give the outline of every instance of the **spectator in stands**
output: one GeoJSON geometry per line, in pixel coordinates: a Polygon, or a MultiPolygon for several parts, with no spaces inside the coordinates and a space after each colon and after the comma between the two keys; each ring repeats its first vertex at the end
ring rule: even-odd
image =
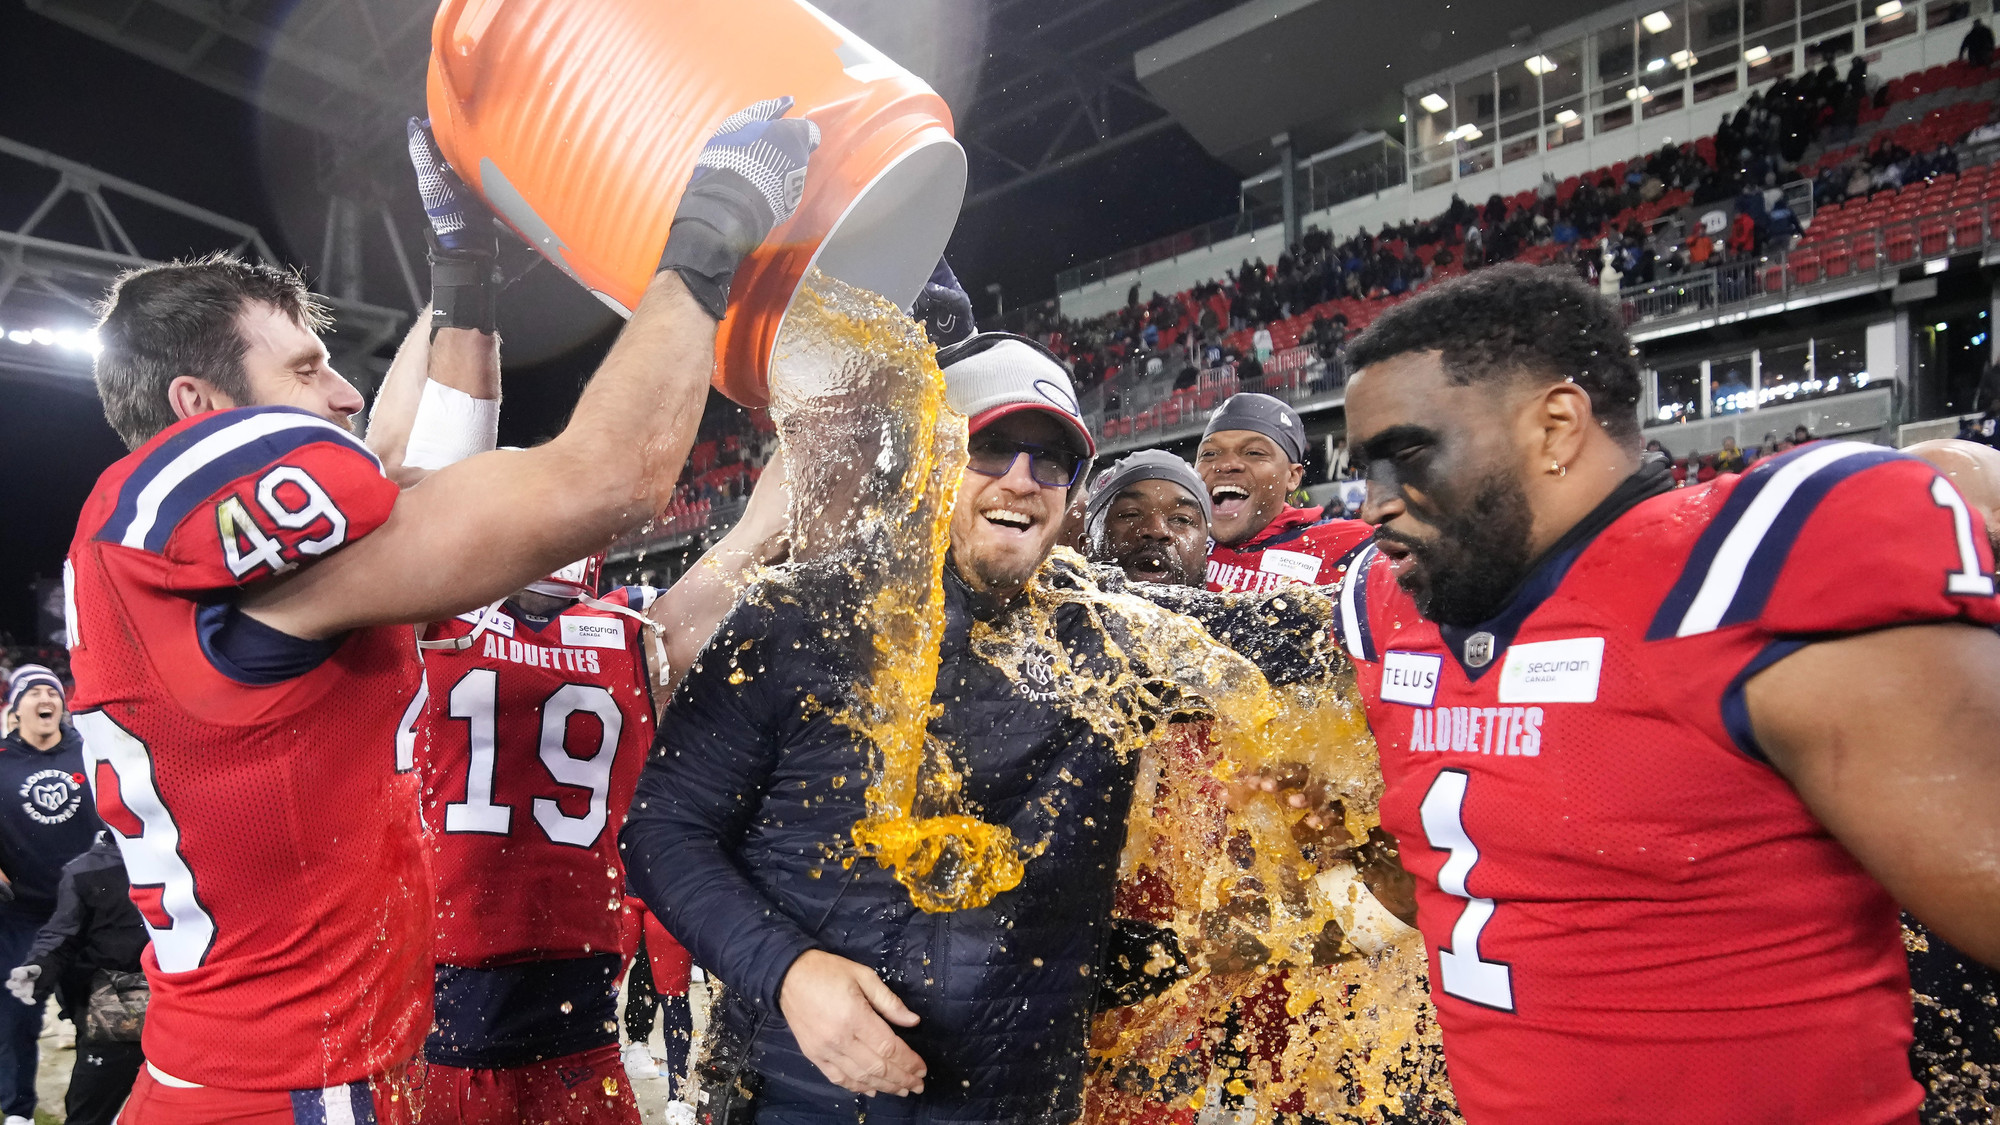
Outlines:
{"type": "Polygon", "coordinates": [[[1815,440],[1814,436],[1806,425],[1800,424],[1795,427],[1790,440],[1796,445],[1802,445],[1815,440]]]}
{"type": "Polygon", "coordinates": [[[125,867],[116,841],[108,831],[99,831],[91,847],[62,868],[53,912],[19,966],[12,969],[6,985],[16,1001],[38,1010],[53,993],[77,1029],[76,1054],[65,1099],[67,1125],[108,1125],[116,1119],[143,1062],[139,1034],[147,993],[140,959],[149,939],[141,916],[132,901],[125,867]]]}
{"type": "Polygon", "coordinates": [[[1714,467],[1717,473],[1742,473],[1748,465],[1745,453],[1740,449],[1734,436],[1727,436],[1722,439],[1722,450],[1714,456],[1714,467]]]}
{"type": "Polygon", "coordinates": [[[1963,38],[1957,55],[1974,67],[1985,68],[1990,66],[1994,54],[1995,38],[1993,31],[1984,20],[1976,20],[1963,38]]]}
{"type": "Polygon", "coordinates": [[[1087,507],[1087,553],[1091,561],[1120,567],[1134,581],[1203,586],[1211,507],[1203,480],[1177,455],[1158,449],[1139,451],[1115,463],[1091,485],[1087,507]]]}
{"type": "MultiPolygon", "coordinates": [[[[68,722],[62,684],[47,667],[26,664],[14,673],[6,704],[18,728],[0,742],[0,792],[19,796],[0,803],[0,865],[10,893],[0,908],[0,965],[24,964],[37,935],[54,912],[62,867],[88,849],[101,826],[86,786],[82,740],[68,722]]],[[[9,1125],[31,1124],[37,1099],[35,1083],[44,1006],[0,1003],[0,1105],[9,1125]]]]}

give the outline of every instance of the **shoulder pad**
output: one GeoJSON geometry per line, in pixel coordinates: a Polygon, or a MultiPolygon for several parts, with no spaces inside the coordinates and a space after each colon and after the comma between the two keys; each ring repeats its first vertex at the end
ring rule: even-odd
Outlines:
{"type": "Polygon", "coordinates": [[[1648,630],[1649,639],[1692,636],[1750,622],[1778,635],[1837,633],[1957,618],[1990,623],[2000,612],[1994,596],[1991,556],[1982,524],[1944,477],[1923,462],[1890,449],[1851,442],[1823,442],[1762,462],[1743,475],[1703,532],[1648,630]]]}

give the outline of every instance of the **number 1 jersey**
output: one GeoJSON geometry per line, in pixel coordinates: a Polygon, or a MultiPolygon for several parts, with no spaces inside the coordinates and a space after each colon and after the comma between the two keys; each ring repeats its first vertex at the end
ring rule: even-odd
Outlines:
{"type": "MultiPolygon", "coordinates": [[[[434,950],[437,962],[470,969],[526,962],[623,951],[624,875],[616,841],[654,736],[653,706],[640,622],[627,615],[578,603],[545,620],[521,614],[509,603],[491,611],[487,626],[465,649],[431,648],[424,651],[425,697],[413,705],[404,741],[421,782],[437,904],[434,950]]],[[[429,640],[470,637],[479,614],[475,612],[426,628],[429,640]]],[[[603,600],[638,611],[651,601],[653,590],[628,586],[603,600]]]]}
{"type": "Polygon", "coordinates": [[[1912,1122],[1924,1092],[1910,1077],[1911,1006],[1896,903],[1815,818],[1757,747],[1742,693],[1749,678],[1812,640],[1913,623],[2000,621],[1984,532],[1951,486],[1924,463],[1875,446],[1821,442],[1697,489],[1671,491],[1599,510],[1603,526],[1545,560],[1495,619],[1467,629],[1426,622],[1373,547],[1356,560],[1339,592],[1340,633],[1356,662],[1387,785],[1380,813],[1416,883],[1450,1078],[1468,1120],[1490,1125],[1732,1121],[1776,1125],[1912,1122]]]}
{"type": "Polygon", "coordinates": [[[291,408],[241,408],[184,419],[104,472],[84,507],[66,565],[76,715],[100,817],[116,834],[151,942],[142,958],[152,990],[143,1043],[148,1062],[177,1080],[236,1090],[307,1090],[362,1080],[414,1057],[430,1022],[429,896],[412,783],[393,769],[398,718],[419,684],[419,668],[407,626],[351,631],[311,670],[283,677],[236,665],[217,638],[230,627],[258,628],[232,617],[236,589],[324,556],[370,533],[387,519],[398,494],[371,453],[342,427],[291,408]]]}

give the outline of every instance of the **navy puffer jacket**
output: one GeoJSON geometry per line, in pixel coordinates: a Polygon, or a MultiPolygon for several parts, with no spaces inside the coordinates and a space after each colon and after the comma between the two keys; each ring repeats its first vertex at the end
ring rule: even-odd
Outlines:
{"type": "MultiPolygon", "coordinates": [[[[901,1034],[929,1067],[924,1093],[910,1098],[878,1097],[866,1103],[869,1121],[1068,1121],[1076,1116],[1097,959],[1108,917],[1135,766],[1063,709],[1044,669],[1016,669],[1013,677],[973,654],[968,643],[973,611],[966,588],[947,577],[947,623],[931,733],[951,749],[963,775],[969,811],[1009,828],[1023,844],[1049,841],[1018,887],[981,908],[941,914],[921,913],[891,873],[865,858],[843,869],[867,785],[865,746],[833,718],[858,672],[853,635],[802,600],[753,596],[726,620],[660,721],[658,751],[642,777],[622,840],[631,884],[672,933],[727,985],[732,998],[722,1018],[733,1036],[749,1040],[750,1069],[761,1078],[760,1102],[784,1106],[786,1119],[854,1120],[859,1099],[833,1085],[801,1054],[777,1007],[778,990],[791,963],[806,949],[823,949],[873,968],[922,1021],[901,1034]]],[[[1074,659],[1089,660],[1101,649],[1086,612],[1072,606],[1058,612],[1056,635],[1074,659]]]]}

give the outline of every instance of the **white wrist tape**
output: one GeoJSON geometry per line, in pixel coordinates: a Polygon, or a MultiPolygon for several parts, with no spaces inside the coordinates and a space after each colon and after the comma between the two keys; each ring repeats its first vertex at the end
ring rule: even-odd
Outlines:
{"type": "Polygon", "coordinates": [[[1411,928],[1384,908],[1368,889],[1360,874],[1350,863],[1335,863],[1316,877],[1319,891],[1332,901],[1335,916],[1349,945],[1364,955],[1373,955],[1394,941],[1412,932],[1411,928]]]}
{"type": "Polygon", "coordinates": [[[404,459],[406,465],[420,469],[435,470],[496,447],[499,401],[476,398],[464,392],[427,379],[413,422],[404,459]]]}

